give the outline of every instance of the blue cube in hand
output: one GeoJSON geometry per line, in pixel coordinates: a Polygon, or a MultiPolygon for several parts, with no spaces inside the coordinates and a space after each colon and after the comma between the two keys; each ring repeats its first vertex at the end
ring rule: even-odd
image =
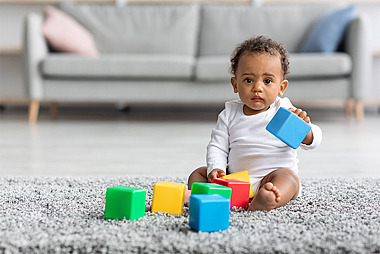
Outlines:
{"type": "Polygon", "coordinates": [[[223,230],[228,229],[229,225],[230,211],[230,201],[229,199],[218,194],[194,194],[190,196],[189,211],[189,226],[196,231],[211,232],[219,231],[223,230]]]}
{"type": "Polygon", "coordinates": [[[266,128],[268,131],[292,148],[297,149],[303,140],[309,132],[311,130],[311,126],[295,114],[288,110],[282,107],[280,107],[276,114],[269,123],[266,128]]]}

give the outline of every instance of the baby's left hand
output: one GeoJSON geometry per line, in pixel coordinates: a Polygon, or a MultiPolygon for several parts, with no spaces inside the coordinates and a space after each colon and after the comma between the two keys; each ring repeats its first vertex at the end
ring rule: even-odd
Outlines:
{"type": "Polygon", "coordinates": [[[290,111],[294,113],[307,123],[309,124],[310,123],[310,119],[307,115],[307,112],[297,108],[298,109],[289,108],[290,111]]]}
{"type": "MultiPolygon", "coordinates": [[[[310,124],[310,119],[307,115],[307,112],[302,110],[303,109],[297,109],[289,108],[289,112],[290,111],[294,113],[303,120],[307,123],[310,124]]],[[[306,136],[302,142],[304,144],[310,145],[312,143],[313,139],[313,134],[311,129],[308,134],[306,136]]]]}

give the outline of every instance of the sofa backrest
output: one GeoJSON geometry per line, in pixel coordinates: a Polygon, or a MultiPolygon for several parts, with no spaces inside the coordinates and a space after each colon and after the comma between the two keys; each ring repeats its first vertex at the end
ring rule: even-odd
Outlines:
{"type": "Polygon", "coordinates": [[[244,40],[257,35],[265,35],[283,44],[290,53],[297,52],[308,31],[319,17],[329,11],[342,7],[342,3],[320,4],[284,5],[284,4],[256,6],[246,5],[221,5],[215,4],[205,5],[179,4],[175,5],[165,4],[143,4],[139,5],[131,4],[121,7],[113,5],[95,4],[78,4],[70,2],[61,2],[59,8],[73,17],[93,34],[100,53],[165,54],[169,54],[197,56],[229,56],[238,44],[244,40]]]}
{"type": "Polygon", "coordinates": [[[199,6],[195,5],[127,5],[123,7],[118,7],[114,5],[82,4],[78,4],[67,2],[61,2],[59,8],[74,18],[91,32],[94,36],[98,50],[102,53],[169,54],[189,55],[194,56],[197,54],[200,13],[199,6]]]}
{"type": "Polygon", "coordinates": [[[213,56],[230,55],[237,45],[244,40],[256,35],[265,35],[285,45],[289,52],[297,52],[298,49],[308,30],[317,19],[327,11],[341,7],[343,4],[336,4],[288,5],[266,5],[258,7],[253,6],[231,5],[207,5],[203,7],[201,15],[200,44],[199,55],[204,56],[213,56]]]}

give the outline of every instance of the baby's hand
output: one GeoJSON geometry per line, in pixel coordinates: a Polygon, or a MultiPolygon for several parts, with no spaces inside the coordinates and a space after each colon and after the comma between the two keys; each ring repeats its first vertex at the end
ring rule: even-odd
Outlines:
{"type": "MultiPolygon", "coordinates": [[[[289,108],[290,111],[294,113],[307,123],[309,124],[310,123],[310,119],[307,115],[307,112],[302,110],[303,109],[297,109],[289,108]]],[[[308,134],[306,136],[302,142],[304,144],[310,145],[312,143],[313,139],[313,134],[311,129],[308,134]]]]}
{"type": "Polygon", "coordinates": [[[215,169],[211,171],[208,176],[208,181],[211,182],[213,182],[211,181],[215,178],[219,178],[226,175],[226,174],[223,170],[219,169],[215,169]]]}
{"type": "Polygon", "coordinates": [[[309,124],[310,123],[310,119],[307,115],[307,112],[297,108],[298,109],[289,108],[290,111],[294,113],[307,123],[309,124]]]}

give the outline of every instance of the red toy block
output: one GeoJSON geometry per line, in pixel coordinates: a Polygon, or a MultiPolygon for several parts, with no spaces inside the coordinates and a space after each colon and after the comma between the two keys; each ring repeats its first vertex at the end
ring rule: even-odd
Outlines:
{"type": "Polygon", "coordinates": [[[231,208],[235,206],[245,208],[249,203],[249,197],[251,185],[249,183],[235,180],[218,178],[214,178],[212,182],[218,184],[228,187],[232,189],[230,206],[231,208]]]}

